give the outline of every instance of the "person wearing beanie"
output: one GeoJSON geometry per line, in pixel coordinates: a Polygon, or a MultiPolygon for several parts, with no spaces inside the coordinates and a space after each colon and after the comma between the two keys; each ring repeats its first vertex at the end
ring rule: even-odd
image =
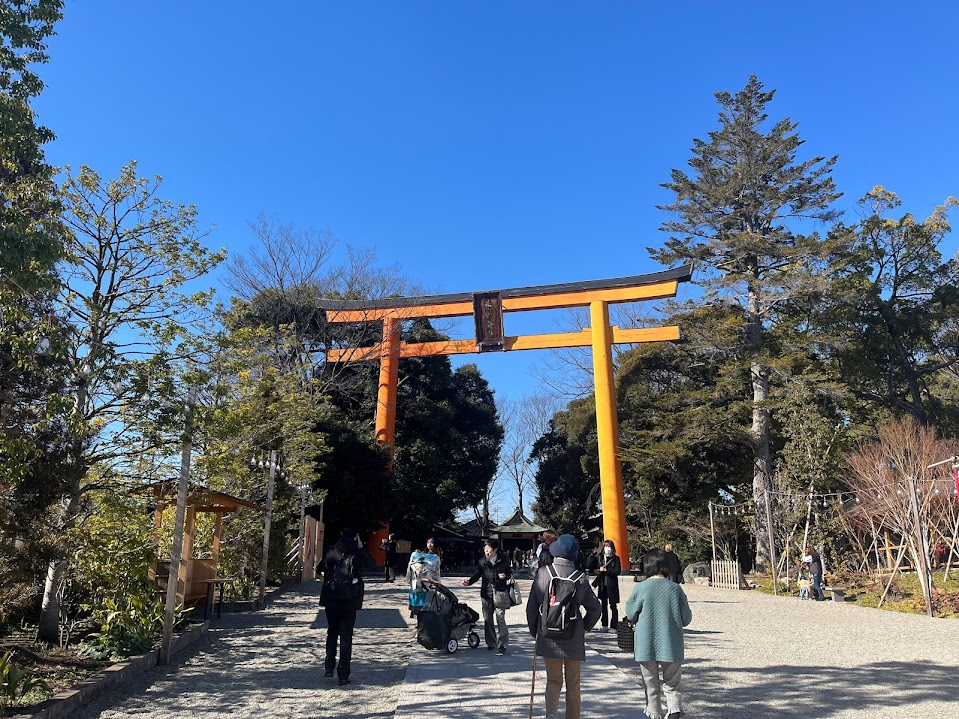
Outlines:
{"type": "Polygon", "coordinates": [[[331,586],[337,567],[341,567],[341,573],[351,573],[353,587],[348,596],[338,596],[331,590],[324,602],[328,627],[326,643],[325,677],[332,677],[335,669],[341,686],[350,684],[351,660],[353,636],[357,610],[361,608],[363,597],[363,573],[375,567],[375,562],[362,547],[362,542],[356,528],[348,526],[342,530],[340,541],[326,553],[323,564],[324,583],[331,586]],[[337,663],[337,647],[339,643],[340,658],[337,663]]]}
{"type": "Polygon", "coordinates": [[[535,641],[536,653],[544,658],[547,673],[546,702],[547,719],[555,719],[565,678],[566,700],[566,719],[579,719],[581,708],[580,672],[582,663],[585,659],[585,632],[592,629],[601,616],[601,605],[589,586],[586,575],[575,567],[579,552],[579,544],[576,538],[569,534],[563,534],[550,544],[549,551],[552,557],[552,564],[538,568],[531,588],[526,608],[528,628],[535,641]],[[572,638],[564,640],[549,638],[540,633],[540,613],[542,605],[547,599],[551,578],[550,567],[557,577],[575,577],[576,601],[584,615],[575,619],[572,638]]]}

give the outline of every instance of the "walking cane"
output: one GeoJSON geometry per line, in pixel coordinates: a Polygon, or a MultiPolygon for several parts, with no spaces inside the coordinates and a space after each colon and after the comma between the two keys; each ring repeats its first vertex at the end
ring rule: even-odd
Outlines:
{"type": "Polygon", "coordinates": [[[535,637],[534,640],[533,665],[529,714],[529,719],[533,719],[533,710],[535,691],[535,683],[537,659],[537,651],[535,637]]]}

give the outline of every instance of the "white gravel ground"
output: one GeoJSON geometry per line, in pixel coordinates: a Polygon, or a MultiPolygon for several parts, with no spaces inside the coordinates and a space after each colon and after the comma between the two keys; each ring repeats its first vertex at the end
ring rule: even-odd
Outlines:
{"type": "MultiPolygon", "coordinates": [[[[80,711],[77,719],[132,717],[147,719],[174,717],[407,717],[429,718],[527,716],[532,644],[525,639],[521,606],[510,611],[512,650],[506,658],[481,650],[464,649],[451,656],[418,647],[406,609],[406,593],[399,584],[385,585],[374,579],[367,586],[367,608],[360,612],[354,645],[353,684],[343,689],[321,675],[326,621],[317,605],[318,583],[296,584],[259,612],[225,616],[211,627],[209,639],[199,641],[169,667],[158,668],[80,711]]],[[[849,719],[959,719],[959,622],[861,608],[852,603],[815,602],[686,585],[695,618],[687,632],[687,662],[682,680],[688,718],[714,719],[818,718],[849,719]]],[[[641,685],[636,664],[616,648],[614,633],[587,635],[591,650],[584,671],[584,717],[641,717],[641,685]]],[[[449,586],[479,610],[476,588],[463,589],[452,578],[449,586]]],[[[537,698],[535,717],[542,717],[542,702],[537,698]]],[[[542,691],[544,676],[537,676],[537,695],[542,691]]],[[[633,587],[622,581],[624,600],[633,587]]]]}
{"type": "MultiPolygon", "coordinates": [[[[683,684],[688,716],[715,719],[807,719],[825,717],[835,719],[956,719],[959,715],[959,622],[864,608],[851,603],[816,602],[770,596],[753,591],[733,591],[684,584],[692,606],[693,622],[687,629],[683,684]]],[[[606,635],[591,635],[590,641],[626,673],[639,683],[639,674],[629,656],[615,650],[615,640],[606,635]]],[[[623,584],[627,597],[632,588],[623,584]]]]}
{"type": "Polygon", "coordinates": [[[318,605],[320,582],[304,582],[281,593],[262,611],[223,615],[222,620],[212,620],[208,637],[176,656],[171,666],[159,667],[79,711],[75,719],[135,717],[141,719],[247,717],[261,719],[336,717],[345,719],[393,716],[414,638],[406,607],[407,594],[399,584],[384,584],[374,579],[367,583],[365,607],[359,612],[354,636],[351,685],[339,688],[336,679],[323,678],[326,629],[325,613],[318,605]]]}

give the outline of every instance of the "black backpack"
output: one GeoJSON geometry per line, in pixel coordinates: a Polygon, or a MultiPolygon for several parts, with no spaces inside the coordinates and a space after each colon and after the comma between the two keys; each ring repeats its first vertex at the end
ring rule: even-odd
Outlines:
{"type": "Polygon", "coordinates": [[[580,619],[579,610],[580,606],[577,596],[577,584],[585,575],[580,571],[575,571],[567,577],[558,576],[553,565],[545,565],[549,574],[546,595],[540,609],[540,630],[546,638],[557,640],[570,640],[574,634],[575,622],[580,619]]]}
{"type": "Polygon", "coordinates": [[[327,581],[330,583],[331,599],[350,600],[358,597],[361,589],[360,583],[354,574],[354,554],[343,554],[338,552],[339,556],[327,581]]]}

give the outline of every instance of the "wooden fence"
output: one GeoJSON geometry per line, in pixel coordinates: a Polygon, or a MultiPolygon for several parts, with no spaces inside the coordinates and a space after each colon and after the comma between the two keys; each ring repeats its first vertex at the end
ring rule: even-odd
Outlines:
{"type": "Polygon", "coordinates": [[[744,584],[739,563],[735,561],[724,560],[722,561],[715,560],[711,562],[711,578],[710,582],[711,586],[722,588],[738,590],[744,588],[744,584]]]}

